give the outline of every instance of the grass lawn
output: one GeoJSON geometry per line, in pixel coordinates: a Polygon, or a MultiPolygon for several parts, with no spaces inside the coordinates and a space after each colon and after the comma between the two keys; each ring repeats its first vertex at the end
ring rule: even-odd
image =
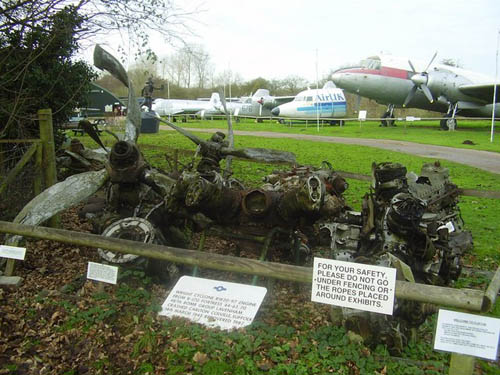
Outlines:
{"type": "MultiPolygon", "coordinates": [[[[269,131],[342,137],[400,140],[427,144],[500,152],[500,124],[497,123],[493,142],[490,142],[491,121],[481,120],[476,121],[466,120],[460,120],[456,131],[442,131],[437,120],[410,122],[398,121],[396,127],[379,127],[379,122],[371,121],[360,123],[356,121],[347,122],[343,127],[326,125],[320,126],[319,131],[314,120],[307,125],[303,122],[290,124],[280,124],[276,121],[266,120],[262,123],[257,123],[251,119],[243,119],[238,123],[233,120],[233,126],[235,130],[263,131],[269,131]],[[474,145],[463,144],[465,140],[472,141],[474,145]]],[[[190,120],[186,123],[176,122],[178,126],[201,128],[216,128],[227,129],[227,120],[190,120]]]]}

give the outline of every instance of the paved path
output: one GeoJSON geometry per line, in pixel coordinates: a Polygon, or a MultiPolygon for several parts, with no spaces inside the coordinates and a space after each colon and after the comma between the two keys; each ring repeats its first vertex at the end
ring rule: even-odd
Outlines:
{"type": "MultiPolygon", "coordinates": [[[[422,144],[404,141],[377,139],[351,138],[337,137],[314,135],[272,132],[264,131],[247,131],[235,130],[234,135],[253,136],[258,136],[270,138],[285,138],[332,143],[351,144],[374,147],[394,151],[425,157],[437,159],[443,159],[485,170],[493,173],[500,174],[500,153],[451,147],[422,144]]],[[[222,130],[220,129],[190,128],[185,128],[190,131],[211,133],[222,130]]],[[[165,125],[160,125],[161,130],[173,130],[165,125]]]]}

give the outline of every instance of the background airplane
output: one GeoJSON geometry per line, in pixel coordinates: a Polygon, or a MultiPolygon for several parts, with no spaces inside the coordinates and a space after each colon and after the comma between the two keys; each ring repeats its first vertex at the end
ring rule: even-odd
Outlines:
{"type": "Polygon", "coordinates": [[[213,111],[220,103],[220,98],[219,93],[216,92],[211,95],[210,101],[202,100],[195,100],[173,99],[168,99],[156,98],[153,102],[152,109],[157,112],[161,116],[178,115],[185,114],[187,115],[192,114],[196,114],[203,111],[213,111]]]}
{"type": "Polygon", "coordinates": [[[301,92],[295,97],[293,101],[275,107],[271,112],[273,116],[289,118],[305,119],[326,118],[332,118],[345,117],[347,108],[346,103],[346,99],[342,89],[336,88],[332,82],[328,81],[322,89],[309,89],[301,92]]]}
{"type": "MultiPolygon", "coordinates": [[[[441,120],[440,124],[443,129],[455,128],[457,123],[455,118],[457,114],[470,117],[491,117],[493,108],[494,79],[481,74],[455,67],[439,64],[433,64],[436,54],[428,64],[399,57],[384,55],[370,57],[353,66],[335,71],[331,78],[336,85],[349,92],[375,100],[379,103],[388,105],[387,109],[383,116],[382,126],[393,125],[394,119],[393,111],[395,107],[406,107],[417,108],[445,113],[445,119],[441,120]]],[[[495,113],[500,114],[500,106],[496,104],[495,113]]],[[[500,102],[498,95],[496,102],[500,102]]]]}
{"type": "MultiPolygon", "coordinates": [[[[291,101],[296,97],[292,96],[271,96],[269,90],[265,89],[258,89],[254,94],[249,97],[242,97],[239,101],[226,103],[227,109],[230,113],[236,117],[250,117],[260,119],[258,118],[270,117],[272,116],[271,111],[273,108],[283,103],[291,101]]],[[[215,107],[224,113],[224,109],[222,107],[222,103],[215,107]]]]}

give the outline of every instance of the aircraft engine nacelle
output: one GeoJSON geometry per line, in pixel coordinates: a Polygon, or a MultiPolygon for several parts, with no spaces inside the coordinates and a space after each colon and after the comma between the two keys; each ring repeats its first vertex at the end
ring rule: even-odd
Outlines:
{"type": "Polygon", "coordinates": [[[428,73],[427,85],[433,94],[434,99],[441,97],[445,98],[450,102],[455,103],[459,101],[467,101],[472,99],[474,101],[475,99],[460,93],[457,89],[459,86],[472,83],[469,79],[460,76],[450,71],[436,70],[428,73]]]}

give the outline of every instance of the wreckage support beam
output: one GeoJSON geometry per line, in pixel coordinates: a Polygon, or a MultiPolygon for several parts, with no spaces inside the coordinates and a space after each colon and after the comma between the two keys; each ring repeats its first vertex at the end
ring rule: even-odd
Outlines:
{"type": "MultiPolygon", "coordinates": [[[[153,244],[149,244],[85,233],[0,221],[0,232],[14,234],[28,237],[97,248],[98,247],[117,252],[133,254],[146,257],[224,271],[229,271],[310,284],[312,280],[312,272],[311,268],[283,264],[271,262],[208,253],[153,244]]],[[[483,311],[488,304],[483,302],[486,294],[478,290],[445,288],[429,285],[397,281],[396,288],[396,297],[411,300],[472,311],[483,311]]]]}

